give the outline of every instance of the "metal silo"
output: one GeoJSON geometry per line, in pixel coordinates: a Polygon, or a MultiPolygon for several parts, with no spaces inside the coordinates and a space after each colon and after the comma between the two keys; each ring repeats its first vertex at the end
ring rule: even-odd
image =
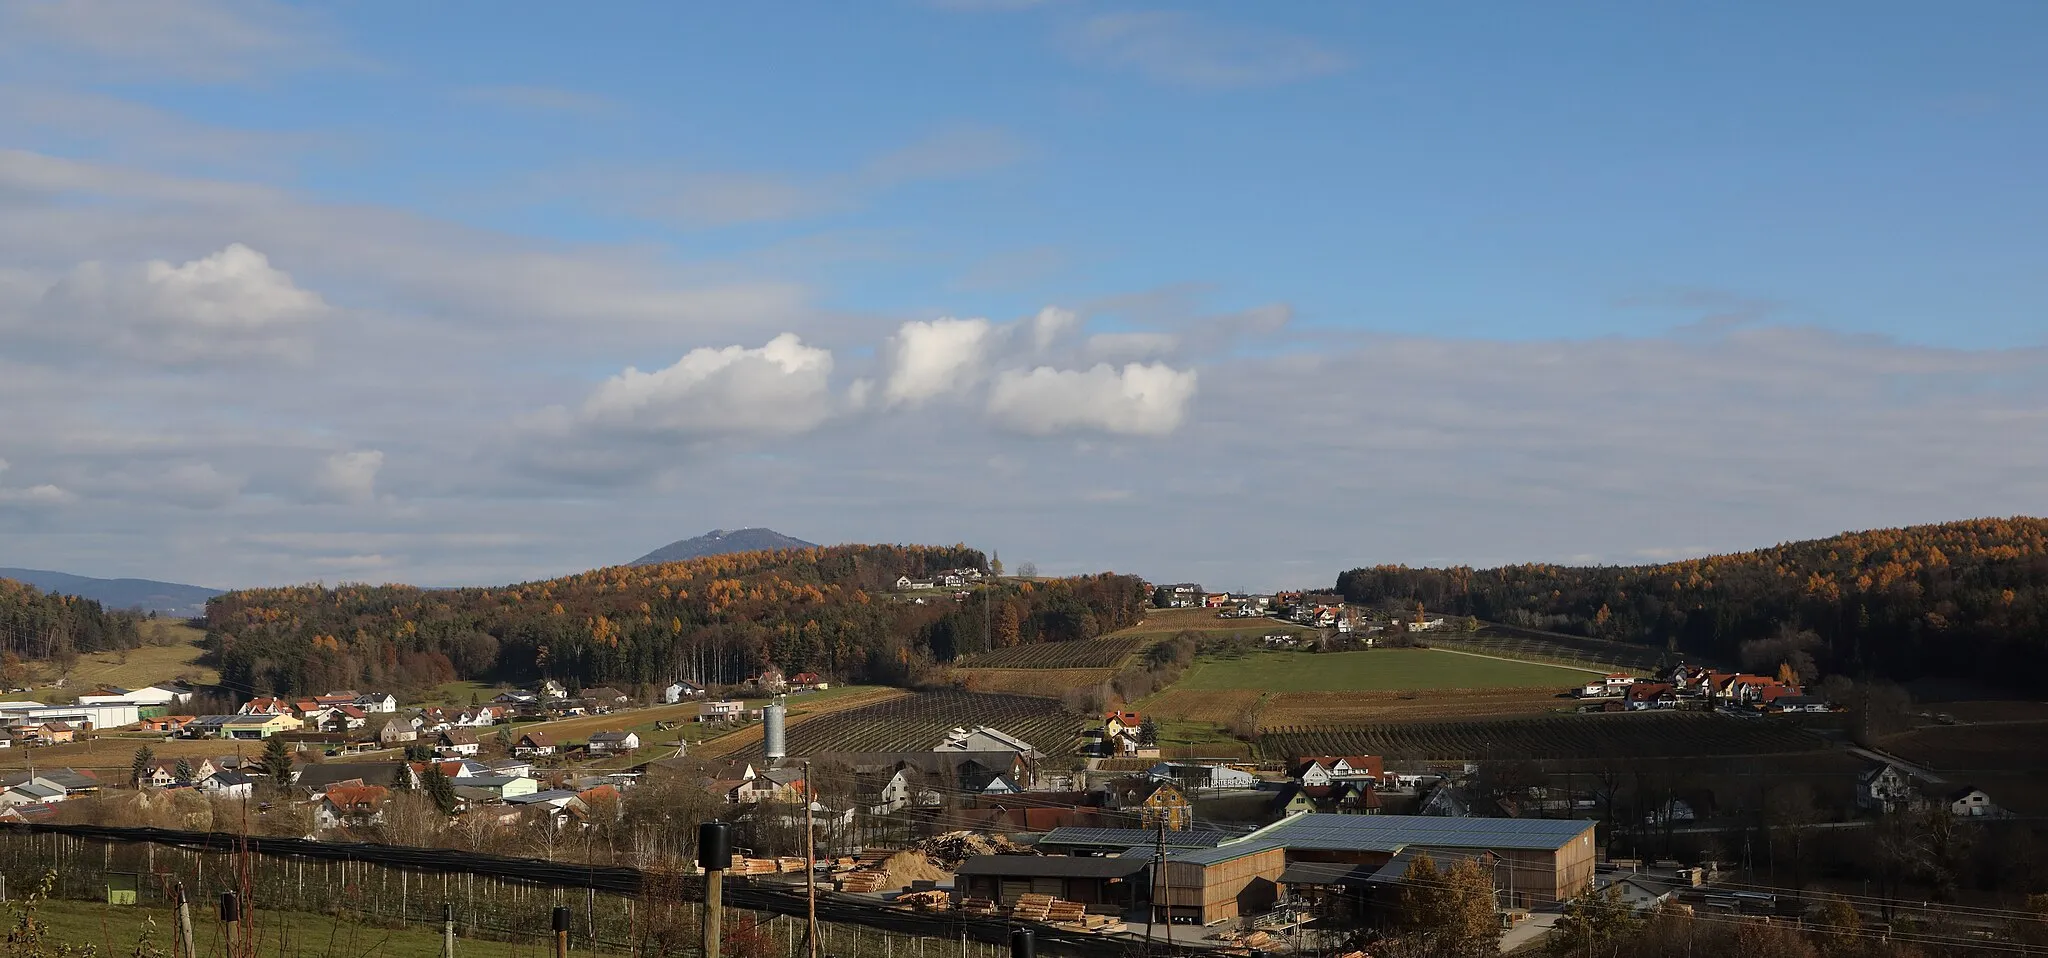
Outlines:
{"type": "Polygon", "coordinates": [[[782,699],[779,697],[763,709],[764,731],[764,754],[769,761],[774,762],[781,760],[786,756],[786,735],[785,731],[786,709],[782,699]]]}

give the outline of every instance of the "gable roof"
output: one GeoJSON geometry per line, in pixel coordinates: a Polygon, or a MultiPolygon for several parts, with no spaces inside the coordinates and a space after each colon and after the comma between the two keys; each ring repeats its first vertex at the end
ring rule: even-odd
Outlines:
{"type": "Polygon", "coordinates": [[[541,731],[531,731],[521,735],[518,740],[519,744],[538,748],[551,747],[555,744],[547,732],[541,731]]]}

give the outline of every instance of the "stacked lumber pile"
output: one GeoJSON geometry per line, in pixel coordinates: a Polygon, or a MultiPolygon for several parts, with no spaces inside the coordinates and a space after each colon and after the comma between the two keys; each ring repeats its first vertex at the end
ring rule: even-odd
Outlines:
{"type": "Polygon", "coordinates": [[[881,891],[892,886],[891,877],[886,871],[872,870],[855,870],[837,877],[839,891],[855,893],[872,893],[881,891]]]}
{"type": "Polygon", "coordinates": [[[978,898],[963,899],[960,905],[962,912],[970,915],[995,916],[998,910],[994,902],[988,899],[978,898]]]}
{"type": "Polygon", "coordinates": [[[782,873],[801,873],[805,871],[806,865],[806,859],[792,856],[784,856],[776,859],[777,870],[782,873]]]}
{"type": "Polygon", "coordinates": [[[895,901],[897,905],[928,911],[949,910],[952,905],[950,893],[942,890],[907,893],[899,896],[895,901]]]}
{"type": "Polygon", "coordinates": [[[1059,901],[1054,896],[1039,894],[1027,894],[1020,897],[1010,913],[1014,919],[1045,922],[1053,904],[1059,901]]]}
{"type": "Polygon", "coordinates": [[[874,867],[879,866],[896,853],[899,849],[875,847],[877,848],[865,848],[854,862],[854,867],[874,867]]]}
{"type": "Polygon", "coordinates": [[[1082,922],[1086,916],[1086,908],[1082,903],[1061,900],[1054,898],[1048,907],[1045,920],[1054,923],[1073,923],[1082,922]]]}
{"type": "MultiPolygon", "coordinates": [[[[734,874],[749,876],[778,874],[779,868],[776,859],[757,859],[745,858],[739,860],[732,870],[734,874]]],[[[801,871],[801,859],[797,870],[801,871]]]]}

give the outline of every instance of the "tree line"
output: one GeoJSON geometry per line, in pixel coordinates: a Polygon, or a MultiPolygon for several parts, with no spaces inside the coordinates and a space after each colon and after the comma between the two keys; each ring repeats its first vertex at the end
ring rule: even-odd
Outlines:
{"type": "Polygon", "coordinates": [[[1908,679],[1930,674],[1966,678],[2031,694],[2048,690],[2048,519],[2022,518],[1976,520],[1854,533],[1752,551],[1655,565],[1581,567],[1533,564],[1488,569],[1381,566],[1352,569],[1338,576],[1337,587],[1350,602],[1472,616],[1519,626],[1634,643],[1730,662],[1758,657],[1757,642],[1807,632],[1815,638],[1800,649],[1820,672],[1908,679]]]}
{"type": "Polygon", "coordinates": [[[141,614],[130,611],[108,611],[97,601],[42,591],[16,580],[0,578],[0,654],[10,654],[19,658],[56,661],[66,671],[78,654],[136,649],[142,644],[141,614]]]}
{"type": "Polygon", "coordinates": [[[416,688],[456,679],[523,682],[549,677],[574,686],[660,684],[680,677],[708,685],[736,684],[771,664],[789,673],[816,671],[844,681],[910,685],[929,667],[981,649],[1032,642],[1078,640],[1128,626],[1142,618],[1146,595],[1139,579],[1111,574],[1029,582],[993,581],[957,603],[950,591],[893,592],[898,576],[920,578],[948,569],[985,567],[983,553],[963,546],[852,545],[713,556],[657,565],[609,567],[569,576],[494,588],[428,589],[402,585],[314,585],[232,591],[209,601],[205,647],[225,686],[247,694],[293,694],[348,687],[416,688]]]}

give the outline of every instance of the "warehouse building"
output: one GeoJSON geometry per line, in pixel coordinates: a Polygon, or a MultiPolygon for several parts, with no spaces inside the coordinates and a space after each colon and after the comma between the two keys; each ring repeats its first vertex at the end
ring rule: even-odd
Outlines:
{"type": "Polygon", "coordinates": [[[1150,861],[1146,858],[1007,855],[978,855],[965,860],[956,873],[954,900],[983,899],[1002,907],[1014,906],[1024,895],[1038,894],[1081,903],[1092,913],[1119,915],[1128,909],[1142,907],[1148,899],[1150,861]]]}
{"type": "Polygon", "coordinates": [[[1595,821],[1565,819],[1495,819],[1416,816],[1306,814],[1289,817],[1242,838],[1239,843],[1269,843],[1286,848],[1289,864],[1307,862],[1385,866],[1409,847],[1491,853],[1503,903],[1517,908],[1553,902],[1579,895],[1591,885],[1596,860],[1595,821]]]}

